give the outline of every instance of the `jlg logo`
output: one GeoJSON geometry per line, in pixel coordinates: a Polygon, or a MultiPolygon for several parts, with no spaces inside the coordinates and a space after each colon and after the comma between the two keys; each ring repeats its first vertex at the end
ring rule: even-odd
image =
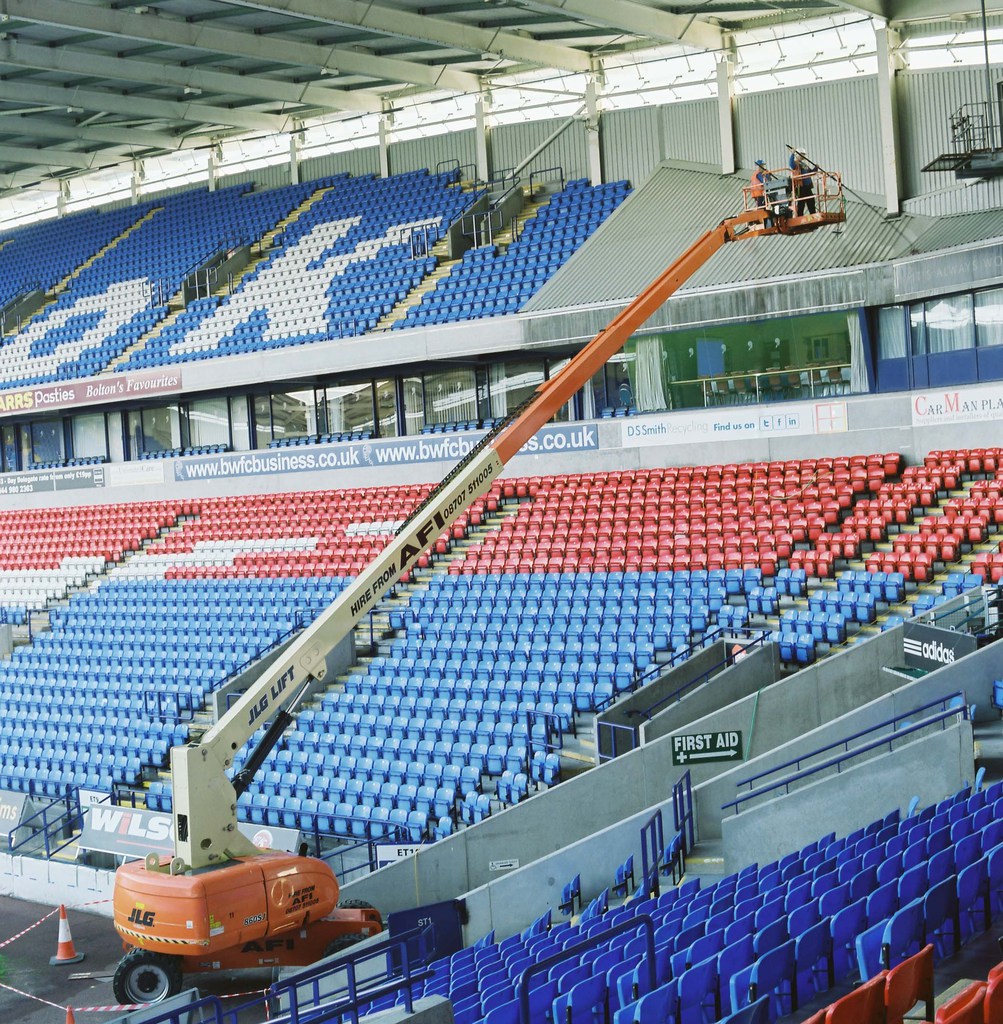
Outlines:
{"type": "Polygon", "coordinates": [[[144,910],[141,906],[138,905],[133,908],[128,918],[129,922],[146,927],[152,927],[155,920],[155,911],[144,910]]]}

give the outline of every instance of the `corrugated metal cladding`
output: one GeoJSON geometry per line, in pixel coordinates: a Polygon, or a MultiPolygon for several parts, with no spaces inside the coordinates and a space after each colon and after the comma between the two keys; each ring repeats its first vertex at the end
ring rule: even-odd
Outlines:
{"type": "Polygon", "coordinates": [[[400,142],[391,143],[389,150],[389,166],[392,174],[404,173],[425,168],[434,174],[439,163],[470,165],[476,163],[475,142],[475,134],[472,129],[449,134],[443,134],[400,142]]]}
{"type": "Polygon", "coordinates": [[[378,146],[367,146],[302,161],[300,165],[300,179],[306,181],[346,173],[356,176],[378,175],[380,170],[379,151],[378,146]]]}
{"type": "MultiPolygon", "coordinates": [[[[566,119],[552,119],[547,121],[497,126],[493,129],[491,135],[492,170],[496,172],[518,166],[566,119]]],[[[556,166],[562,167],[567,180],[587,176],[588,170],[584,123],[577,119],[561,133],[549,146],[534,159],[526,170],[540,170],[556,166]]]]}
{"type": "Polygon", "coordinates": [[[643,107],[635,109],[610,111],[602,115],[601,132],[603,175],[606,181],[626,179],[634,186],[640,184],[666,158],[662,148],[662,115],[660,107],[643,107]]]}
{"type": "Polygon", "coordinates": [[[763,158],[770,167],[786,167],[789,155],[788,144],[804,151],[821,166],[841,172],[847,185],[861,191],[883,194],[882,156],[878,114],[878,85],[876,76],[861,76],[856,78],[751,94],[735,97],[736,161],[739,167],[752,169],[757,159],[763,158]]]}
{"type": "MultiPolygon", "coordinates": [[[[627,300],[638,293],[703,233],[742,208],[743,177],[721,175],[667,163],[657,170],[526,305],[527,312],[627,300]]],[[[890,221],[872,207],[852,201],[847,204],[847,224],[840,230],[825,228],[802,236],[726,246],[689,280],[684,293],[703,287],[721,287],[737,283],[813,274],[887,260],[912,250],[915,238],[930,226],[928,220],[905,217],[890,221]]]]}
{"type": "Polygon", "coordinates": [[[1003,210],[1000,209],[935,219],[929,228],[920,235],[915,247],[918,252],[930,252],[964,245],[968,245],[994,238],[1003,237],[1003,210]]]}
{"type": "Polygon", "coordinates": [[[259,169],[246,176],[246,180],[259,184],[264,188],[274,188],[288,185],[291,179],[290,167],[287,163],[283,163],[259,169]]]}
{"type": "MultiPolygon", "coordinates": [[[[909,197],[955,187],[956,182],[952,172],[922,172],[921,168],[937,156],[952,151],[950,119],[962,105],[983,102],[985,98],[985,72],[981,67],[900,72],[897,77],[900,145],[904,195],[909,197]]],[[[997,81],[1003,71],[998,65],[991,69],[993,81],[997,81]]]]}
{"type": "Polygon", "coordinates": [[[955,182],[951,187],[907,200],[902,205],[905,212],[922,216],[939,217],[993,210],[1003,206],[1003,179],[955,182]]]}
{"type": "Polygon", "coordinates": [[[717,99],[710,99],[675,103],[662,106],[665,158],[720,166],[721,152],[717,104],[717,99]]]}

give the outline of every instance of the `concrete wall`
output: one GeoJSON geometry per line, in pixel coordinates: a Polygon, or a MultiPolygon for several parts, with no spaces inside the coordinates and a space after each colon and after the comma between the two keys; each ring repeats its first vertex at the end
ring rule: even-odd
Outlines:
{"type": "Polygon", "coordinates": [[[652,720],[645,723],[642,728],[643,743],[648,743],[674,732],[748,695],[757,693],[777,680],[780,674],[779,653],[775,644],[767,644],[752,652],[736,664],[712,677],[709,681],[688,692],[676,703],[659,712],[652,720]]]}
{"type": "MultiPolygon", "coordinates": [[[[475,938],[492,927],[491,907],[506,921],[528,923],[571,875],[587,867],[581,851],[594,849],[598,867],[587,872],[606,878],[631,849],[619,836],[635,833],[657,806],[670,806],[671,790],[687,769],[672,766],[671,733],[566,782],[541,798],[534,798],[345,887],[347,896],[366,899],[388,912],[453,898],[485,886],[496,886],[475,905],[467,935],[475,938]],[[531,888],[495,884],[510,877],[542,879],[531,888]],[[572,863],[578,866],[564,877],[572,863]]],[[[743,764],[715,763],[689,768],[697,792],[698,840],[720,837],[720,806],[735,796],[736,779],[821,746],[827,742],[964,687],[969,700],[985,703],[990,698],[992,666],[998,655],[990,646],[955,665],[903,685],[903,678],[884,671],[885,666],[902,664],[901,629],[888,631],[701,718],[687,718],[681,701],[673,732],[742,730],[747,759],[743,764]]],[[[888,789],[881,795],[890,810],[902,797],[888,789]]]]}
{"type": "Polygon", "coordinates": [[[746,698],[690,727],[694,730],[748,729],[755,711],[755,731],[747,745],[746,761],[708,778],[703,767],[693,771],[694,784],[698,785],[697,826],[701,839],[721,837],[721,806],[738,796],[739,781],[935,700],[963,690],[967,702],[977,705],[976,721],[990,709],[993,672],[998,673],[1000,652],[989,646],[952,665],[914,680],[884,669],[874,656],[880,645],[885,649],[886,665],[901,665],[901,626],[761,691],[757,708],[755,697],[746,698]],[[842,662],[843,671],[836,676],[830,668],[842,662]]]}
{"type": "Polygon", "coordinates": [[[647,683],[635,693],[622,698],[611,708],[596,716],[597,743],[600,755],[607,756],[621,754],[640,745],[650,709],[706,673],[716,669],[718,673],[723,669],[728,647],[721,642],[716,642],[694,655],[682,664],[667,669],[661,677],[647,683]],[[626,733],[619,730],[615,732],[599,728],[600,724],[626,727],[637,732],[637,742],[632,741],[626,733]]]}
{"type": "Polygon", "coordinates": [[[722,834],[726,872],[732,872],[749,863],[767,864],[833,830],[840,836],[880,817],[903,802],[904,795],[918,795],[922,807],[955,793],[973,778],[973,748],[971,722],[960,720],[946,728],[823,779],[804,788],[722,821],[722,834]]]}

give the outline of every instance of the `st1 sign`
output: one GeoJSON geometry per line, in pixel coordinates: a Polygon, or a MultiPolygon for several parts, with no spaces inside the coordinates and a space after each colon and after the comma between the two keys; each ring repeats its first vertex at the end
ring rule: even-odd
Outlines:
{"type": "Polygon", "coordinates": [[[742,732],[738,731],[728,731],[693,734],[677,734],[672,736],[672,762],[674,766],[683,766],[703,763],[737,761],[743,760],[742,732]]]}

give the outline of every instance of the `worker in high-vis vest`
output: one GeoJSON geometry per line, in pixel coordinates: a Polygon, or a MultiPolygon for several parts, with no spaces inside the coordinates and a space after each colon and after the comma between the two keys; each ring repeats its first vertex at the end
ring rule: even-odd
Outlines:
{"type": "Polygon", "coordinates": [[[764,160],[760,159],[756,161],[756,169],[753,173],[750,180],[750,194],[756,206],[761,207],[765,205],[765,187],[770,175],[766,167],[764,160]]]}

